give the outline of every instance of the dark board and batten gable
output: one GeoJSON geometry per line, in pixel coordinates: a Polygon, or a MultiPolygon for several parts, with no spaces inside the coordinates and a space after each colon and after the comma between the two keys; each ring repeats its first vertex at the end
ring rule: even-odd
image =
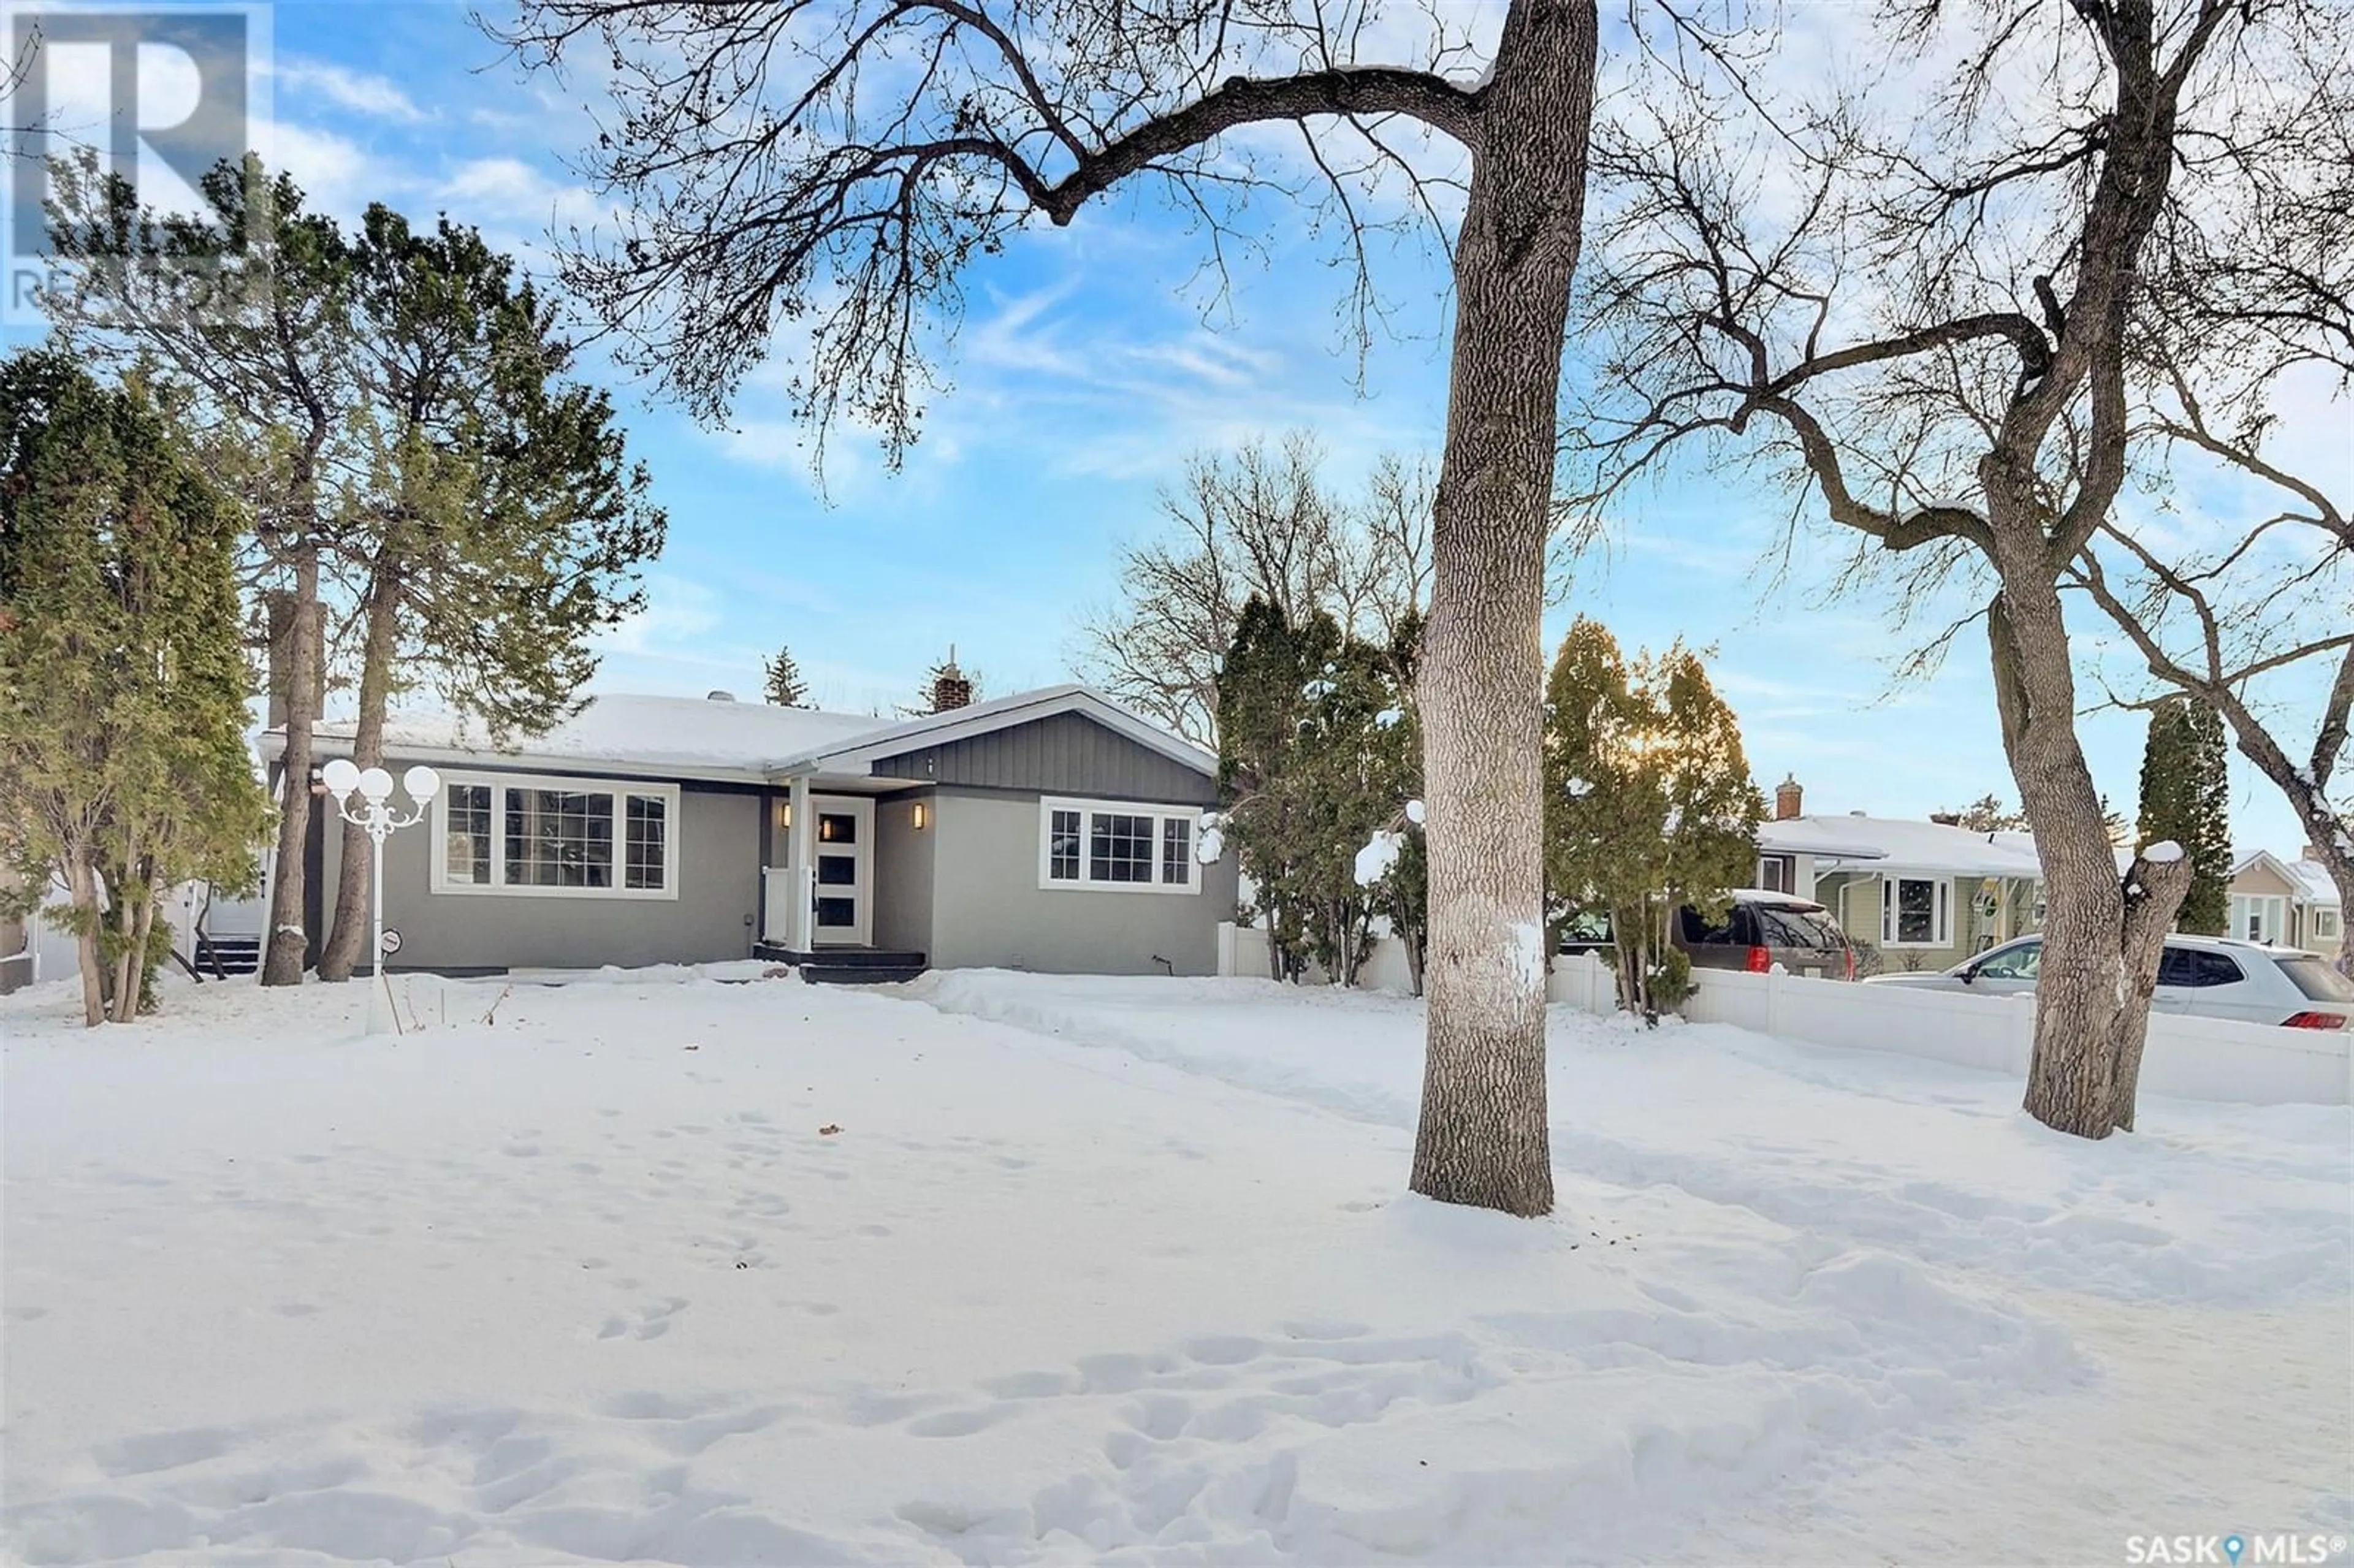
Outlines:
{"type": "Polygon", "coordinates": [[[1215,804],[1218,792],[1214,779],[1076,713],[1065,713],[874,760],[871,769],[875,776],[924,781],[935,785],[1182,804],[1215,804]]]}

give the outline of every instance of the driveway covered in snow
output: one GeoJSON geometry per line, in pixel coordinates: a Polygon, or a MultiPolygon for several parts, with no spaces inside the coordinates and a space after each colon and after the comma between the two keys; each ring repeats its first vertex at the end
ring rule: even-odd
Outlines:
{"type": "Polygon", "coordinates": [[[1557,1012],[1552,1075],[1561,1213],[1532,1224],[1401,1197],[1421,1062],[1413,1003],[1234,981],[1099,980],[970,973],[871,995],[779,982],[435,987],[398,1041],[357,1038],[358,989],[180,989],[154,1024],[84,1033],[55,991],[5,1001],[5,1520],[10,1554],[30,1562],[550,1563],[1183,1562],[2123,1562],[2133,1536],[2349,1530],[2349,1112],[2147,1104],[2140,1135],[2082,1146],[2027,1122],[2009,1082],[1897,1058],[1814,1050],[1718,1028],[1640,1033],[1557,1012]]]}

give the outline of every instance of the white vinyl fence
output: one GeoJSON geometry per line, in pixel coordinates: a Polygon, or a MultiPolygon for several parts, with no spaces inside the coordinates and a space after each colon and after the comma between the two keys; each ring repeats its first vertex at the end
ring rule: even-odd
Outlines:
{"type": "MultiPolygon", "coordinates": [[[[1219,924],[1218,972],[1221,976],[1257,979],[1272,979],[1266,929],[1262,927],[1240,927],[1230,921],[1219,924]]],[[[1358,984],[1365,989],[1405,995],[1412,991],[1411,973],[1403,942],[1377,935],[1360,969],[1358,984]]],[[[1312,983],[1326,983],[1326,977],[1311,965],[1309,978],[1312,983]]]]}
{"type": "MultiPolygon", "coordinates": [[[[1703,969],[1693,973],[1697,989],[1682,1011],[1692,1022],[1721,1022],[1817,1044],[1914,1055],[2025,1078],[2032,1050],[2035,1009],[2031,997],[1999,997],[1703,969]]],[[[2152,1096],[2247,1104],[2348,1104],[2354,1068],[2354,1036],[2343,1031],[2291,1030],[2153,1011],[2139,1083],[2152,1096]]],[[[1550,1001],[1599,1014],[1616,1011],[1615,985],[1609,967],[1589,954],[1554,959],[1547,989],[1550,1001]]]]}
{"type": "MultiPolygon", "coordinates": [[[[1821,1045],[1912,1055],[2024,1079],[2031,1057],[2035,1010],[2031,997],[2002,997],[1702,969],[1682,1013],[1691,1022],[1719,1022],[1821,1045]]],[[[2354,1036],[2343,1031],[2290,1030],[2152,1011],[2140,1081],[2140,1090],[2153,1096],[2228,1103],[2347,1105],[2354,1099],[2354,1036]]],[[[1553,959],[1548,980],[1548,1001],[1597,1015],[1617,1012],[1616,977],[1605,960],[1584,954],[1553,959]]],[[[1227,924],[1220,926],[1219,974],[1268,979],[1266,932],[1227,924]]],[[[1359,979],[1369,989],[1404,993],[1410,989],[1401,943],[1382,939],[1373,946],[1359,979]]]]}

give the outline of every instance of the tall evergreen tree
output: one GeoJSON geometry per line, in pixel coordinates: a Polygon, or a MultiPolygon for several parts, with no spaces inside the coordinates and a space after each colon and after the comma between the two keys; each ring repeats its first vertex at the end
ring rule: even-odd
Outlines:
{"type": "Polygon", "coordinates": [[[1221,795],[1225,803],[1222,833],[1255,887],[1256,912],[1267,931],[1272,976],[1295,980],[1305,967],[1310,915],[1304,865],[1312,852],[1307,811],[1300,799],[1296,739],[1306,716],[1306,687],[1339,640],[1329,618],[1316,617],[1305,627],[1294,628],[1280,606],[1254,594],[1237,618],[1235,635],[1217,677],[1216,730],[1219,738],[1221,795]]]}
{"type": "MultiPolygon", "coordinates": [[[[204,181],[209,214],[192,219],[143,210],[131,185],[88,164],[61,168],[52,236],[68,281],[44,302],[77,348],[154,368],[196,415],[212,467],[236,492],[250,519],[258,588],[284,594],[292,609],[284,683],[287,778],[308,778],[329,620],[345,619],[360,711],[354,760],[376,763],[397,673],[483,722],[494,738],[545,729],[575,710],[596,661],[592,639],[641,604],[634,572],[660,548],[663,522],[642,467],[629,462],[606,396],[571,379],[572,355],[550,309],[473,230],[445,221],[420,232],[382,205],[370,207],[356,236],[304,207],[302,190],[250,156],[204,181]],[[245,243],[254,207],[268,213],[257,242],[245,243]]],[[[314,805],[306,789],[292,788],[281,828],[264,983],[299,981],[303,962],[304,831],[314,805]]],[[[347,827],[333,934],[319,959],[323,976],[347,976],[364,946],[369,843],[347,827]]]]}
{"type": "Polygon", "coordinates": [[[2186,933],[2227,935],[2232,857],[2230,842],[2226,739],[2222,719],[2214,708],[2189,695],[2172,695],[2152,708],[2140,779],[2140,808],[2135,848],[2170,839],[2181,846],[2191,867],[2191,881],[2177,916],[2177,927],[2186,933]]]}
{"type": "Polygon", "coordinates": [[[1363,743],[1368,758],[1368,802],[1376,808],[1392,803],[1399,815],[1390,831],[1397,835],[1396,852],[1382,874],[1371,885],[1368,896],[1372,912],[1384,918],[1405,951],[1413,993],[1421,995],[1429,926],[1428,847],[1423,806],[1423,745],[1419,717],[1413,694],[1422,629],[1421,613],[1411,609],[1400,619],[1386,648],[1384,666],[1392,706],[1374,712],[1363,743]]]}
{"type": "Polygon", "coordinates": [[[777,654],[764,661],[764,693],[766,702],[770,705],[790,707],[808,706],[808,688],[799,671],[797,663],[789,647],[780,647],[777,654]]]}
{"type": "MultiPolygon", "coordinates": [[[[353,574],[361,638],[354,761],[364,768],[383,761],[383,733],[397,680],[431,686],[458,712],[482,719],[493,740],[543,732],[578,709],[598,661],[593,639],[643,605],[637,570],[662,547],[665,515],[648,500],[649,475],[629,459],[606,394],[569,379],[573,351],[557,331],[554,312],[473,229],[443,219],[423,232],[381,204],[369,207],[352,252],[352,334],[360,348],[349,427],[360,466],[342,484],[337,551],[353,574]]],[[[318,959],[322,979],[347,980],[363,957],[369,925],[370,841],[346,822],[332,932],[318,959]]]]}
{"type": "Polygon", "coordinates": [[[1580,913],[1605,913],[1610,917],[1617,948],[1622,1004],[1650,1018],[1681,1001],[1689,978],[1667,927],[1683,905],[1721,912],[1754,866],[1756,826],[1764,815],[1764,800],[1751,778],[1734,714],[1713,690],[1700,657],[1680,644],[1628,665],[1609,630],[1582,616],[1573,624],[1557,654],[1546,688],[1547,884],[1556,923],[1580,913]]]}
{"type": "Polygon", "coordinates": [[[1338,983],[1353,984],[1373,946],[1374,916],[1385,917],[1418,985],[1427,916],[1426,849],[1418,817],[1409,820],[1405,808],[1420,794],[1421,750],[1410,693],[1417,628],[1410,617],[1387,647],[1347,636],[1332,616],[1317,610],[1296,627],[1279,606],[1254,595],[1238,615],[1236,638],[1221,662],[1217,684],[1223,813],[1219,842],[1235,845],[1267,935],[1271,975],[1297,980],[1311,962],[1338,983]],[[1370,873],[1357,853],[1371,838],[1384,851],[1370,873]]]}
{"type": "Polygon", "coordinates": [[[234,554],[240,521],[143,387],[101,387],[63,354],[35,351],[0,366],[0,531],[9,565],[0,630],[0,806],[23,896],[35,900],[54,877],[71,890],[70,923],[79,939],[86,1022],[128,1022],[152,1001],[153,956],[169,934],[154,923],[160,893],[190,877],[247,887],[268,810],[242,737],[250,676],[239,643],[234,554]]]}
{"type": "MultiPolygon", "coordinates": [[[[77,351],[122,366],[140,363],[174,384],[212,473],[232,492],[245,514],[254,586],[281,598],[288,609],[273,700],[284,708],[283,778],[308,779],[323,684],[327,576],[334,565],[332,497],[356,368],[349,316],[349,247],[331,218],[305,210],[303,193],[285,175],[270,176],[255,157],[221,164],[200,183],[206,210],[184,216],[142,210],[133,185],[87,156],[58,160],[48,236],[61,286],[43,292],[42,306],[77,351]]],[[[298,984],[305,965],[306,835],[315,804],[306,788],[284,789],[261,984],[298,984]]]]}

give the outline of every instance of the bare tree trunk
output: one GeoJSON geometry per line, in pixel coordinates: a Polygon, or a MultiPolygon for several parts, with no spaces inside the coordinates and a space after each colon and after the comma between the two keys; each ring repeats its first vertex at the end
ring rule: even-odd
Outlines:
{"type": "Polygon", "coordinates": [[[1426,1196],[1534,1216],[1553,1209],[1545,1086],[1541,715],[1543,572],[1556,445],[1559,380],[1571,284],[1579,249],[1597,37],[1593,0],[1514,0],[1500,38],[1455,265],[1458,299],[1447,431],[1434,516],[1434,585],[1417,695],[1425,733],[1430,894],[1426,1067],[1411,1187],[1426,1196]]]}
{"type": "Polygon", "coordinates": [[[128,1022],[134,1013],[140,955],[133,943],[138,922],[138,912],[130,894],[131,876],[127,871],[116,879],[110,890],[111,915],[119,948],[112,965],[111,983],[109,991],[107,1015],[111,1022],[128,1022]]]}
{"type": "Polygon", "coordinates": [[[2137,856],[2125,877],[2123,890],[2125,914],[2121,942],[2122,959],[2128,980],[2117,1030],[2119,1043],[2111,1091],[2113,1126],[2129,1131],[2134,1126],[2139,1071],[2145,1050],[2149,1011],[2166,934],[2193,879],[2194,869],[2187,852],[2171,862],[2154,863],[2137,856]]]}
{"type": "Polygon", "coordinates": [[[151,882],[141,884],[143,895],[136,904],[123,906],[128,927],[111,1018],[116,1023],[134,1023],[139,1014],[145,976],[145,951],[160,892],[151,882]]]}
{"type": "Polygon", "coordinates": [[[98,934],[99,911],[95,876],[85,852],[76,847],[69,850],[69,883],[72,906],[77,913],[76,934],[79,969],[81,980],[86,1026],[96,1027],[105,1021],[105,1003],[98,934]]]}
{"type": "MultiPolygon", "coordinates": [[[[364,659],[352,760],[362,769],[381,765],[396,640],[399,586],[396,569],[380,564],[367,607],[364,659]]],[[[363,957],[371,925],[371,842],[361,827],[347,821],[343,823],[341,854],[332,933],[321,953],[316,969],[321,980],[347,981],[363,957]]]]}
{"type": "Polygon", "coordinates": [[[2036,988],[2036,1031],[2024,1107],[2040,1121],[2059,1130],[2097,1139],[2121,1125],[2116,1093],[2122,1069],[2137,1075],[2150,995],[2164,939],[2190,881],[2188,869],[2140,883],[2144,895],[2129,907],[2094,784],[2074,729],[2074,689],[2063,613],[2056,587],[2031,569],[2013,575],[1989,608],[1988,626],[1995,685],[2006,748],[2032,831],[2046,887],[2043,957],[2036,988]]]}
{"type": "Polygon", "coordinates": [[[266,986],[300,984],[307,949],[305,846],[314,801],[310,792],[313,726],[319,715],[322,660],[319,548],[314,540],[293,551],[295,582],[285,671],[285,743],[282,753],[283,800],[278,835],[271,908],[260,983],[266,986]]]}
{"type": "Polygon", "coordinates": [[[2340,944],[2337,965],[2341,973],[2354,979],[2354,856],[2336,850],[2334,845],[2317,846],[2317,853],[2322,853],[2321,863],[2328,870],[2338,895],[2340,944]]]}

